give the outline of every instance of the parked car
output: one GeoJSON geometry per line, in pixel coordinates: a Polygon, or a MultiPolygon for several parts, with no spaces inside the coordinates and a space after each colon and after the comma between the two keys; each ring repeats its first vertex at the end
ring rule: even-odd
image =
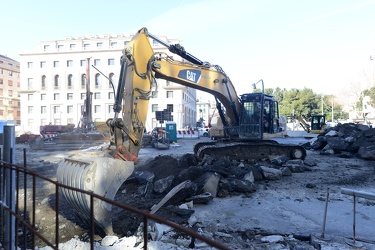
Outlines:
{"type": "Polygon", "coordinates": [[[205,128],[198,128],[198,132],[199,136],[208,137],[209,137],[209,129],[205,128]]]}

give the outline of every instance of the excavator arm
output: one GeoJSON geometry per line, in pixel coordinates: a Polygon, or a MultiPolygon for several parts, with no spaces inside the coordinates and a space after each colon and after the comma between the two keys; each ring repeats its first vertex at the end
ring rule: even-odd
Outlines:
{"type": "Polygon", "coordinates": [[[221,115],[226,126],[239,126],[239,112],[241,105],[234,87],[229,78],[221,68],[220,66],[205,63],[188,53],[179,45],[170,45],[156,37],[148,33],[147,29],[143,28],[137,33],[123,51],[120,76],[114,108],[115,115],[113,119],[106,122],[111,129],[112,134],[110,146],[114,157],[119,157],[125,160],[132,161],[136,160],[140,149],[144,130],[149,101],[151,96],[153,83],[156,83],[156,79],[162,79],[207,92],[215,96],[219,104],[224,106],[225,110],[221,115]],[[150,43],[150,39],[154,39],[174,53],[175,53],[186,60],[177,61],[167,54],[154,51],[150,43]]]}

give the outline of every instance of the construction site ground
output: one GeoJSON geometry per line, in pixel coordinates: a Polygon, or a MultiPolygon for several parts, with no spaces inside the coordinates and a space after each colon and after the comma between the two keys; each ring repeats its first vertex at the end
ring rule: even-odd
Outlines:
{"type": "MultiPolygon", "coordinates": [[[[238,234],[251,230],[264,231],[268,234],[285,235],[289,234],[322,236],[325,202],[328,192],[329,196],[324,237],[329,238],[324,249],[353,249],[344,241],[349,241],[353,235],[353,197],[341,193],[342,187],[375,194],[375,162],[362,160],[357,158],[339,158],[335,156],[321,155],[319,151],[308,150],[306,158],[317,162],[311,170],[286,176],[279,180],[256,182],[257,191],[249,196],[234,196],[223,198],[216,198],[207,205],[198,205],[194,206],[196,220],[201,222],[205,225],[213,225],[217,228],[230,234],[238,234]]],[[[56,178],[56,163],[74,152],[68,151],[62,151],[54,152],[31,150],[27,144],[17,145],[16,158],[17,163],[22,163],[22,150],[26,147],[28,167],[52,179],[56,178]]],[[[363,245],[363,249],[375,249],[375,201],[358,198],[356,205],[356,238],[363,245]]],[[[44,184],[37,198],[37,226],[46,233],[53,234],[54,222],[53,195],[55,191],[53,186],[44,184]]],[[[140,152],[139,157],[140,161],[138,165],[142,166],[146,161],[160,155],[180,156],[187,153],[193,153],[193,145],[199,141],[209,140],[211,139],[203,137],[195,139],[181,139],[167,150],[159,150],[152,148],[143,148],[140,152]]],[[[60,206],[63,226],[60,227],[60,234],[67,241],[73,238],[83,239],[87,231],[81,227],[81,223],[75,220],[68,205],[62,202],[60,206]]],[[[298,134],[298,137],[281,138],[279,142],[299,144],[308,142],[312,137],[298,134]]]]}

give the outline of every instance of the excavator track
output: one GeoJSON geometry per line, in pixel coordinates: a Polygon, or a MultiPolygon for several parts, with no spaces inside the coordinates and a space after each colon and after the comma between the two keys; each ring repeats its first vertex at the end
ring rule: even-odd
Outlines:
{"type": "Polygon", "coordinates": [[[214,155],[217,157],[227,157],[233,160],[245,161],[250,160],[258,160],[273,157],[271,156],[285,155],[292,159],[301,159],[303,160],[306,156],[306,150],[302,146],[285,144],[279,144],[278,142],[271,140],[254,140],[250,141],[228,141],[206,142],[199,143],[195,145],[194,149],[194,153],[202,159],[205,155],[214,155]]]}

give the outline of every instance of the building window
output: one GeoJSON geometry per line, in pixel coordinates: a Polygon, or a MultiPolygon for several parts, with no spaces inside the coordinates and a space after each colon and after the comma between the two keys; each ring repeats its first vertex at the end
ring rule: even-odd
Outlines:
{"type": "Polygon", "coordinates": [[[84,49],[86,49],[90,47],[90,44],[87,43],[83,45],[84,49]]]}
{"type": "Polygon", "coordinates": [[[114,112],[113,107],[113,105],[108,105],[108,113],[110,113],[114,112]]]}
{"type": "Polygon", "coordinates": [[[32,89],[33,85],[33,78],[28,78],[28,89],[32,89]]]}
{"type": "Polygon", "coordinates": [[[29,62],[27,63],[28,67],[29,68],[33,68],[33,62],[29,62]]]}
{"type": "Polygon", "coordinates": [[[86,60],[80,60],[80,66],[83,67],[86,65],[86,60]]]}
{"type": "Polygon", "coordinates": [[[60,100],[60,94],[58,93],[54,93],[54,100],[60,100]]]}
{"type": "Polygon", "coordinates": [[[13,72],[12,71],[8,71],[8,75],[11,76],[13,76],[13,72]]]}
{"type": "Polygon", "coordinates": [[[87,99],[86,98],[86,93],[81,93],[81,100],[87,99]]]}
{"type": "Polygon", "coordinates": [[[73,85],[73,76],[74,75],[70,74],[68,76],[68,87],[67,85],[68,89],[72,89],[73,85]]]}
{"type": "Polygon", "coordinates": [[[43,118],[42,120],[41,118],[41,125],[47,125],[47,119],[43,118]]]}
{"type": "Polygon", "coordinates": [[[159,44],[158,42],[159,41],[153,40],[153,45],[155,46],[159,44]]]}
{"type": "Polygon", "coordinates": [[[173,104],[167,104],[167,110],[171,112],[173,112],[173,104]]]}
{"type": "Polygon", "coordinates": [[[4,84],[3,83],[3,79],[0,79],[0,85],[4,84]]]}
{"type": "Polygon", "coordinates": [[[74,106],[70,105],[68,106],[67,107],[67,113],[69,114],[73,113],[73,107],[74,106]]]}
{"type": "Polygon", "coordinates": [[[53,67],[55,67],[55,68],[59,66],[59,61],[54,61],[53,63],[53,67]]]}
{"type": "Polygon", "coordinates": [[[99,88],[100,86],[100,75],[98,72],[95,76],[95,88],[99,88]]]}
{"type": "Polygon", "coordinates": [[[110,73],[109,76],[109,86],[111,89],[112,85],[113,83],[114,85],[114,73],[110,73]]]}
{"type": "Polygon", "coordinates": [[[96,92],[95,94],[94,92],[94,99],[100,99],[101,97],[101,93],[100,92],[96,92]]]}
{"type": "Polygon", "coordinates": [[[54,125],[61,125],[61,119],[57,118],[55,119],[54,120],[54,125]]]}
{"type": "Polygon", "coordinates": [[[101,106],[99,105],[95,105],[94,108],[94,112],[96,113],[100,113],[101,106]]]}
{"type": "Polygon", "coordinates": [[[158,91],[152,91],[152,98],[157,98],[158,96],[158,91]]]}
{"type": "Polygon", "coordinates": [[[46,94],[41,94],[41,100],[46,100],[46,94]]]}
{"type": "Polygon", "coordinates": [[[0,74],[3,74],[3,69],[0,69],[0,74]]]}
{"type": "Polygon", "coordinates": [[[13,96],[13,91],[12,90],[8,90],[8,96],[11,97],[13,96]]]}
{"type": "Polygon", "coordinates": [[[59,84],[60,86],[59,81],[59,75],[55,75],[54,87],[55,89],[59,89],[59,84]]]}
{"type": "Polygon", "coordinates": [[[45,106],[41,106],[41,114],[46,114],[47,112],[47,107],[45,106]]]}
{"type": "Polygon", "coordinates": [[[94,66],[100,66],[100,59],[94,59],[94,66]]]}
{"type": "Polygon", "coordinates": [[[117,44],[117,42],[111,42],[110,45],[111,47],[115,47],[117,44]]]}
{"type": "Polygon", "coordinates": [[[84,89],[85,89],[86,83],[86,74],[82,74],[81,77],[81,88],[84,89]]]}
{"type": "Polygon", "coordinates": [[[73,60],[67,60],[67,67],[73,67],[73,60]]]}
{"type": "Polygon", "coordinates": [[[152,104],[152,112],[158,111],[158,104],[152,104]]]}
{"type": "Polygon", "coordinates": [[[72,50],[76,48],[76,44],[70,44],[70,49],[72,50]]]}
{"type": "Polygon", "coordinates": [[[28,106],[28,114],[32,114],[33,112],[33,106],[28,106]]]}
{"type": "Polygon", "coordinates": [[[73,100],[73,93],[67,93],[67,100],[73,100]]]}
{"type": "Polygon", "coordinates": [[[49,49],[49,45],[45,45],[43,46],[44,50],[45,51],[49,49]]]}
{"type": "Polygon", "coordinates": [[[40,64],[40,68],[45,68],[46,64],[46,62],[45,61],[41,61],[40,64]]]}
{"type": "Polygon", "coordinates": [[[28,101],[32,101],[33,99],[33,94],[28,94],[28,101]]]}
{"type": "Polygon", "coordinates": [[[114,93],[112,92],[108,92],[108,99],[113,100],[114,98],[114,93]]]}
{"type": "Polygon", "coordinates": [[[124,41],[124,45],[130,44],[129,43],[130,41],[124,41]]]}
{"type": "Polygon", "coordinates": [[[108,65],[114,65],[115,64],[115,60],[113,58],[109,58],[111,59],[108,59],[108,65]]]}
{"type": "Polygon", "coordinates": [[[173,98],[173,91],[167,91],[166,94],[166,98],[173,98]]]}
{"type": "Polygon", "coordinates": [[[101,42],[97,42],[96,46],[97,44],[97,48],[101,48],[103,45],[103,43],[101,42]]]}
{"type": "Polygon", "coordinates": [[[58,50],[59,50],[63,49],[63,45],[59,45],[57,46],[58,50]]]}
{"type": "Polygon", "coordinates": [[[53,109],[54,114],[61,114],[60,110],[60,106],[54,106],[53,109]]]}
{"type": "Polygon", "coordinates": [[[42,89],[45,89],[46,87],[46,76],[44,75],[42,75],[41,81],[41,85],[42,89]]]}
{"type": "Polygon", "coordinates": [[[33,119],[28,119],[28,126],[31,127],[33,126],[33,119]]]}

